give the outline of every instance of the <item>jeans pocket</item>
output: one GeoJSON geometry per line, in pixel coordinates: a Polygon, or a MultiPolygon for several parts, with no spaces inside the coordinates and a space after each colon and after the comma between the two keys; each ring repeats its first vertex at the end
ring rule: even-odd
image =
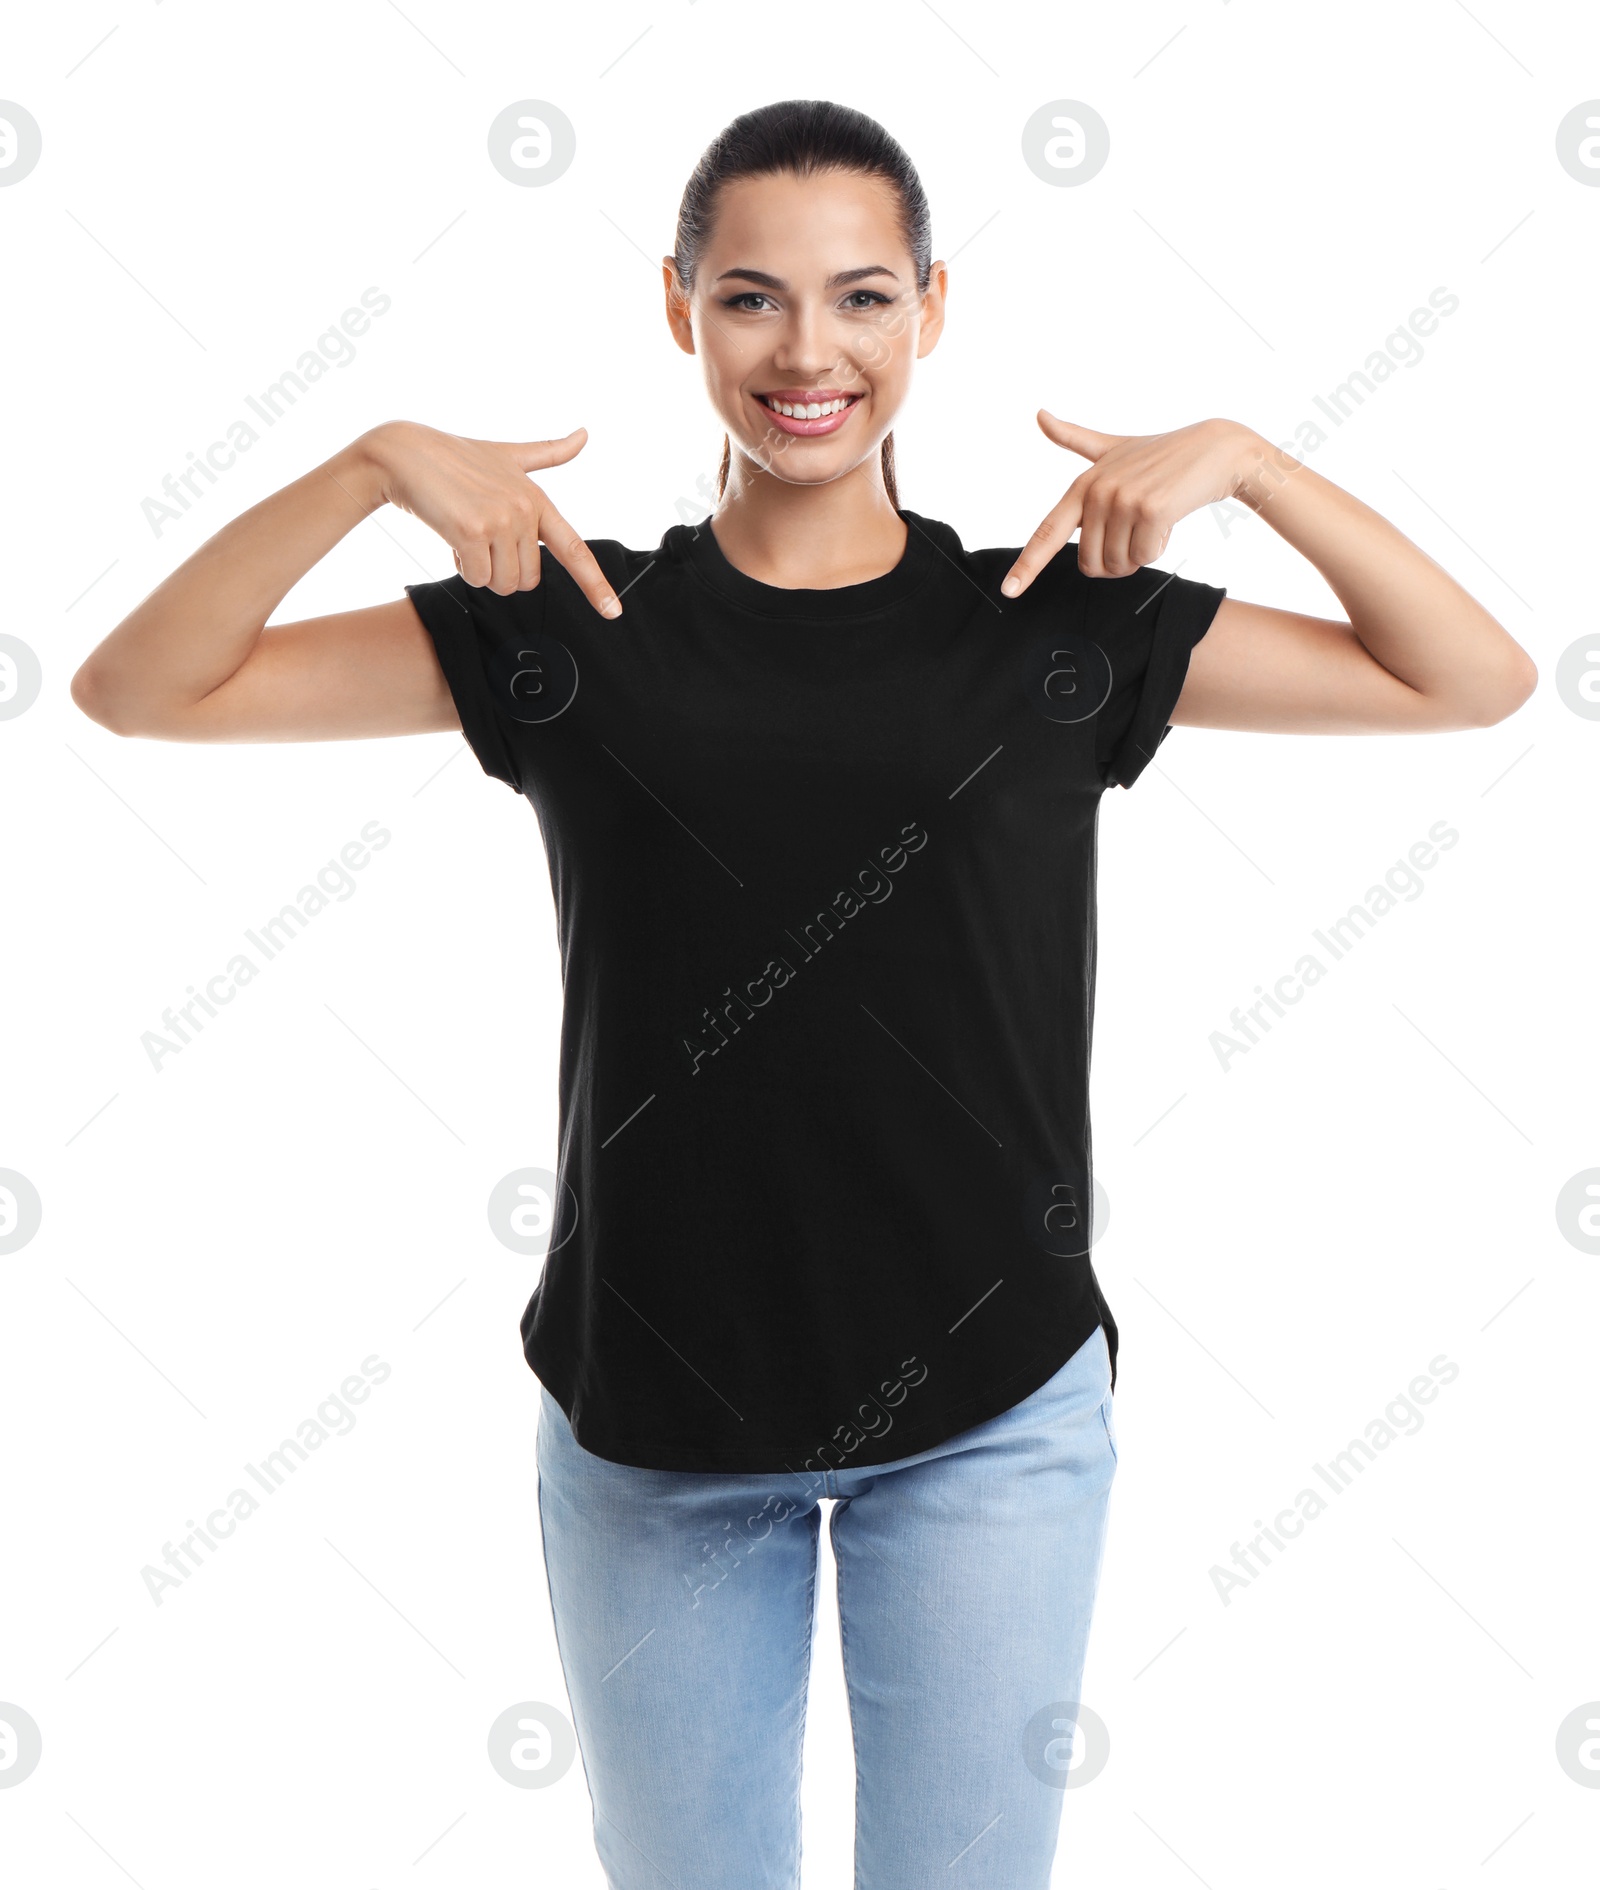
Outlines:
{"type": "Polygon", "coordinates": [[[1118,1464],[1120,1460],[1117,1444],[1112,1392],[1108,1390],[1100,1407],[1103,1424],[1114,1464],[1118,1464]]]}

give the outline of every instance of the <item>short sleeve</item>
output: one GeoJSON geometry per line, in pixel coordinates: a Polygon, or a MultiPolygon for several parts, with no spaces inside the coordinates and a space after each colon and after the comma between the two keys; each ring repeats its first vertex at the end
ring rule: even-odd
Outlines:
{"type": "Polygon", "coordinates": [[[460,718],[464,737],[486,774],[524,793],[514,722],[510,714],[519,647],[540,637],[546,585],[502,596],[483,587],[469,586],[459,574],[445,580],[408,584],[404,587],[431,639],[460,718]]]}
{"type": "Polygon", "coordinates": [[[1208,630],[1227,592],[1223,589],[1148,567],[1125,578],[1088,580],[1091,633],[1111,660],[1112,690],[1097,720],[1097,755],[1104,785],[1130,787],[1142,772],[1169,731],[1170,718],[1186,681],[1191,652],[1208,630]]]}

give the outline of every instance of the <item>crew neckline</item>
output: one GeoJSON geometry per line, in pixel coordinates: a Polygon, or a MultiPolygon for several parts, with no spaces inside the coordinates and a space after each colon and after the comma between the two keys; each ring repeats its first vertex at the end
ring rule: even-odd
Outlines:
{"type": "Polygon", "coordinates": [[[830,588],[777,587],[758,580],[732,566],[716,539],[709,517],[699,527],[672,526],[666,536],[688,569],[709,588],[744,611],[770,617],[822,620],[850,619],[880,613],[906,600],[925,582],[940,558],[933,544],[933,523],[903,508],[895,508],[907,528],[907,542],[900,561],[889,571],[862,582],[830,588]]]}

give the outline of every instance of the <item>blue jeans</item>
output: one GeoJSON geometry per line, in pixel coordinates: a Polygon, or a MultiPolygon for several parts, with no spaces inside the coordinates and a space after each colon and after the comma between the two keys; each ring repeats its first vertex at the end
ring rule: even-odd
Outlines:
{"type": "Polygon", "coordinates": [[[822,1498],[836,1499],[830,1522],[856,1769],[855,1890],[1048,1890],[1116,1460],[1108,1346],[1099,1328],[1051,1380],[1010,1410],[935,1447],[888,1464],[802,1475],[663,1471],[617,1464],[581,1449],[561,1409],[542,1386],[537,1446],[539,1512],[558,1646],[593,1808],[596,1846],[611,1890],[795,1890],[800,1880],[800,1768],[816,1601],[822,1498]]]}

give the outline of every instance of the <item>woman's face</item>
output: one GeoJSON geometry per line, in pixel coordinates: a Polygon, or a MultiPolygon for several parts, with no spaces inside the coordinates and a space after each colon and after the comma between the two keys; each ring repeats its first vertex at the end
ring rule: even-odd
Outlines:
{"type": "Polygon", "coordinates": [[[686,299],[670,259],[665,261],[668,318],[680,346],[702,360],[708,394],[735,448],[784,483],[825,484],[874,459],[909,389],[913,362],[932,348],[942,327],[946,274],[943,263],[934,264],[927,293],[919,293],[892,184],[858,173],[829,170],[803,179],[786,173],[736,180],[718,194],[713,231],[697,262],[693,291],[686,299]]]}

